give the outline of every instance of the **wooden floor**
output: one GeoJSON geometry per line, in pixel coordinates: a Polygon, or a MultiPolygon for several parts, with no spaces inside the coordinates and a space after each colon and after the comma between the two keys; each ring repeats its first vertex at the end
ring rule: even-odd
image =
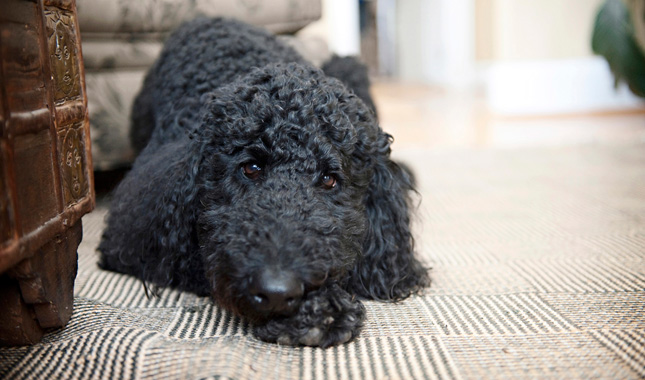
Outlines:
{"type": "Polygon", "coordinates": [[[379,111],[381,127],[395,137],[394,150],[402,149],[499,148],[544,147],[575,145],[594,143],[631,143],[645,141],[645,100],[641,110],[602,112],[582,114],[547,116],[506,117],[492,114],[487,108],[484,94],[471,91],[450,91],[417,84],[406,84],[376,80],[372,88],[372,92],[379,111]]]}

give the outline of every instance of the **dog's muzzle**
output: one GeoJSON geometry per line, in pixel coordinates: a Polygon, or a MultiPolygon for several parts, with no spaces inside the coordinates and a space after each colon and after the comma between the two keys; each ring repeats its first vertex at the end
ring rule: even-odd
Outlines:
{"type": "Polygon", "coordinates": [[[254,309],[262,314],[268,315],[268,314],[289,316],[294,314],[297,310],[304,293],[304,284],[295,273],[288,271],[282,271],[270,268],[265,268],[260,271],[250,278],[248,289],[249,302],[254,309]]]}

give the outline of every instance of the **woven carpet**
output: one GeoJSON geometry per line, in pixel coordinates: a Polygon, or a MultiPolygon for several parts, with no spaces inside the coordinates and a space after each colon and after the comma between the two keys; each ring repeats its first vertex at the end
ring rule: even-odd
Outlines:
{"type": "Polygon", "coordinates": [[[198,379],[202,378],[279,379],[567,378],[639,379],[645,377],[645,143],[628,146],[594,146],[524,150],[404,151],[397,155],[416,170],[422,199],[417,222],[418,249],[432,269],[433,285],[425,293],[395,304],[366,302],[368,319],[361,336],[348,344],[327,349],[287,347],[260,342],[251,335],[249,324],[217,308],[206,298],[167,289],[157,298],[147,298],[141,283],[134,278],[97,269],[95,252],[106,211],[105,204],[83,219],[85,236],[79,251],[79,273],[76,281],[74,314],[67,328],[47,334],[42,343],[29,347],[0,349],[0,379],[198,379]]]}

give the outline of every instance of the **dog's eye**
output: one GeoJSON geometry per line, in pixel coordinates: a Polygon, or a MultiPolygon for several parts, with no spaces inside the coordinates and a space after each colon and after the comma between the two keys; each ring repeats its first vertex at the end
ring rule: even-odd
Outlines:
{"type": "Polygon", "coordinates": [[[244,164],[242,167],[243,174],[248,178],[252,180],[256,180],[260,175],[262,171],[262,167],[256,163],[252,162],[250,163],[244,164]]]}
{"type": "Polygon", "coordinates": [[[321,183],[323,187],[324,188],[329,190],[334,188],[337,184],[337,180],[335,176],[330,174],[326,174],[321,177],[321,183]]]}

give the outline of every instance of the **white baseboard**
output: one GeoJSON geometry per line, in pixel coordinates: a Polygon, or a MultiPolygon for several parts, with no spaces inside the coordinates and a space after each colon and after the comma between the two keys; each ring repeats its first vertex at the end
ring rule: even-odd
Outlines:
{"type": "Polygon", "coordinates": [[[618,88],[614,88],[614,79],[605,60],[599,57],[576,59],[523,62],[512,62],[494,63],[485,70],[485,80],[489,107],[493,114],[507,116],[564,114],[626,110],[645,109],[645,100],[637,97],[631,93],[625,84],[621,84],[618,88]]]}

